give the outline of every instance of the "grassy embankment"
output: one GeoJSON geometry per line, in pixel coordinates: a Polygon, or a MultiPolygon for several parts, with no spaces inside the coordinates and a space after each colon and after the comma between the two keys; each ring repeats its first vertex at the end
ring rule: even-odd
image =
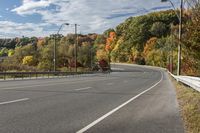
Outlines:
{"type": "Polygon", "coordinates": [[[176,82],[173,78],[172,80],[176,88],[177,97],[179,105],[182,118],[183,119],[186,132],[187,133],[200,133],[200,92],[198,92],[189,87],[186,86],[181,83],[176,82]]]}

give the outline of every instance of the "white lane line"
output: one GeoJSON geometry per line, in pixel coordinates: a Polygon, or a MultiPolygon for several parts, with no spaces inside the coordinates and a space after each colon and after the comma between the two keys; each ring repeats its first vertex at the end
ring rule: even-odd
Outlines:
{"type": "Polygon", "coordinates": [[[87,90],[93,88],[91,87],[87,87],[83,88],[75,89],[77,91],[87,90]]]}
{"type": "Polygon", "coordinates": [[[0,105],[3,105],[13,103],[24,101],[30,100],[28,99],[30,98],[22,98],[24,99],[20,99],[11,101],[1,102],[0,105]]]}
{"type": "Polygon", "coordinates": [[[100,122],[117,111],[134,100],[140,96],[147,92],[159,84],[163,79],[163,74],[160,72],[162,76],[160,80],[152,86],[146,90],[135,96],[130,99],[124,103],[112,110],[106,114],[102,116],[85,127],[75,133],[83,133],[100,122]]]}

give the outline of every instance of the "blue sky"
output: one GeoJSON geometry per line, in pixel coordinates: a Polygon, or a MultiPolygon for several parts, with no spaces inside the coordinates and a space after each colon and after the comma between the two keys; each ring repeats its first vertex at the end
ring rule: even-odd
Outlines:
{"type": "MultiPolygon", "coordinates": [[[[78,31],[80,33],[86,34],[89,33],[101,33],[109,28],[113,28],[126,19],[131,16],[136,16],[144,14],[151,12],[170,9],[171,7],[169,3],[161,3],[160,0],[0,0],[0,37],[33,36],[41,37],[56,33],[59,27],[62,23],[79,24],[78,31]]],[[[72,33],[74,29],[73,25],[63,27],[61,33],[63,34],[72,33]]],[[[172,0],[176,7],[179,3],[179,0],[172,0]]]]}

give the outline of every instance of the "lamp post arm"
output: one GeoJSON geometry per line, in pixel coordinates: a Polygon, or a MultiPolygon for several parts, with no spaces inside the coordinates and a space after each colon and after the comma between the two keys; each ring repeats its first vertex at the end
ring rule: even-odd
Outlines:
{"type": "Polygon", "coordinates": [[[61,29],[64,24],[62,24],[59,29],[57,33],[58,35],[61,29]]]}

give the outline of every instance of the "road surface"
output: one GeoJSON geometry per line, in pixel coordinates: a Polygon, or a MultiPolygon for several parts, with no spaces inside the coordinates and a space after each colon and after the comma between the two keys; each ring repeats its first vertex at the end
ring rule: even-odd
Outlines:
{"type": "Polygon", "coordinates": [[[84,132],[89,133],[183,133],[184,131],[175,94],[174,87],[168,77],[168,73],[160,69],[154,69],[136,66],[113,65],[114,69],[118,71],[107,74],[98,74],[82,77],[77,77],[54,79],[26,80],[22,81],[8,81],[0,82],[0,133],[80,133],[84,132]]]}

